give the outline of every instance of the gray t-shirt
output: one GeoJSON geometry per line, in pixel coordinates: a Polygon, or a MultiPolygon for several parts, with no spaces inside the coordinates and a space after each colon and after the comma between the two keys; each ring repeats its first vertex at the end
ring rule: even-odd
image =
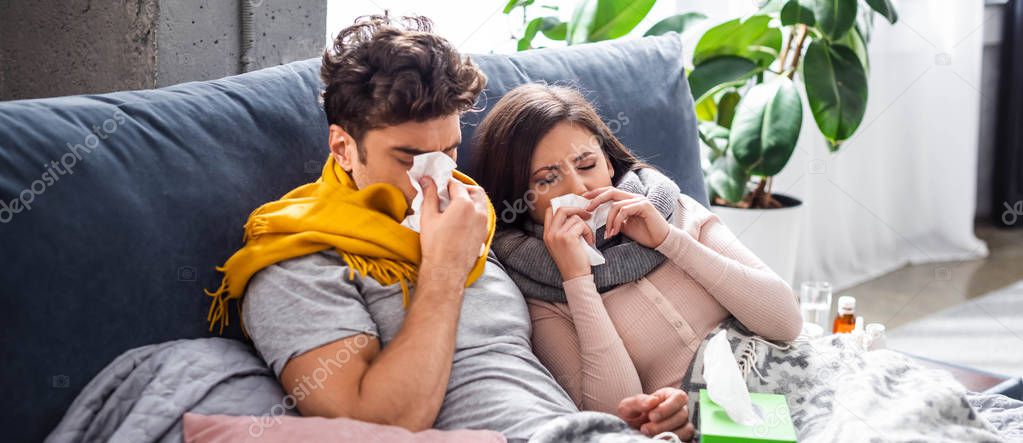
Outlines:
{"type": "MultiPolygon", "coordinates": [[[[453,365],[443,405],[434,426],[438,429],[487,429],[501,432],[510,438],[527,438],[540,426],[555,418],[578,411],[569,397],[531,351],[530,339],[531,329],[527,305],[518,289],[491,253],[481,277],[465,290],[457,334],[453,365]]],[[[284,261],[263,269],[250,280],[243,304],[243,321],[256,349],[279,377],[288,359],[337,340],[363,333],[377,337],[385,348],[402,327],[405,314],[400,285],[381,286],[376,280],[357,275],[349,281],[349,267],[335,251],[326,251],[284,261]]],[[[357,347],[335,356],[340,362],[324,362],[324,374],[349,358],[357,347]]],[[[311,389],[315,389],[316,382],[310,380],[311,389]]]]}

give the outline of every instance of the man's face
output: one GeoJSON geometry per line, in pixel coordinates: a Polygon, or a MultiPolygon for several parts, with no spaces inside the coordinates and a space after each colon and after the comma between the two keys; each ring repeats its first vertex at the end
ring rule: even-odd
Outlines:
{"type": "Polygon", "coordinates": [[[438,151],[443,152],[453,159],[457,159],[457,148],[461,141],[460,120],[458,113],[447,116],[421,122],[408,122],[367,131],[361,139],[361,151],[365,153],[365,159],[361,156],[359,146],[355,140],[338,125],[330,125],[330,142],[332,154],[343,169],[350,172],[359,190],[378,182],[391,184],[401,189],[409,204],[416,193],[406,173],[412,167],[412,158],[419,154],[438,151]]]}

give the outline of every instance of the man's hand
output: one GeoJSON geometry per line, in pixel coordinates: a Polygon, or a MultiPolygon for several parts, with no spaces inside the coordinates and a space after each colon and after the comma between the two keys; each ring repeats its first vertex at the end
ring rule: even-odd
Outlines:
{"type": "Polygon", "coordinates": [[[487,213],[486,198],[481,188],[468,186],[453,180],[448,188],[452,198],[451,205],[441,214],[435,184],[427,178],[422,184],[424,194],[421,240],[423,260],[413,298],[399,331],[386,348],[382,348],[377,338],[368,334],[345,338],[308,351],[288,361],[279,379],[289,393],[313,379],[318,384],[297,403],[302,414],[308,416],[347,417],[369,422],[399,426],[415,432],[431,428],[440,411],[449,381],[465,279],[477,259],[487,232],[487,213]],[[338,367],[331,367],[329,376],[323,368],[349,349],[356,349],[354,356],[338,367]]]}
{"type": "Polygon", "coordinates": [[[486,238],[488,213],[486,195],[482,188],[475,186],[468,186],[456,180],[449,180],[448,189],[451,200],[449,205],[442,213],[439,208],[440,204],[435,183],[429,177],[424,177],[420,183],[423,190],[424,199],[421,209],[421,242],[423,265],[429,269],[445,269],[445,276],[461,285],[465,283],[465,279],[477,261],[482,245],[486,238]]]}
{"type": "Polygon", "coordinates": [[[623,399],[618,406],[618,416],[628,423],[632,427],[640,430],[643,434],[651,437],[664,432],[673,432],[684,441],[690,441],[694,435],[693,425],[689,423],[687,403],[688,397],[685,391],[675,388],[662,388],[651,394],[639,394],[623,399]]]}

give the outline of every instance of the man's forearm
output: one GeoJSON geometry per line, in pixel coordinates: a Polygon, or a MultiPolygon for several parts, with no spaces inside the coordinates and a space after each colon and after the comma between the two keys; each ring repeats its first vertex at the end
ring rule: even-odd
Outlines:
{"type": "Polygon", "coordinates": [[[371,363],[360,384],[360,406],[380,417],[388,417],[387,422],[413,430],[427,429],[431,427],[441,407],[450,375],[464,288],[464,280],[443,266],[424,262],[420,269],[414,295],[401,328],[395,337],[371,363]]]}

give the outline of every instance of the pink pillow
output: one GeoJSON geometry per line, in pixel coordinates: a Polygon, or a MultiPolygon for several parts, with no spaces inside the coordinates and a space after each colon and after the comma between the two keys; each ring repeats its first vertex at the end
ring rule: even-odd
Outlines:
{"type": "Polygon", "coordinates": [[[258,442],[263,443],[291,441],[421,443],[506,443],[505,437],[498,432],[481,430],[428,430],[414,433],[398,426],[381,425],[345,418],[300,417],[279,415],[273,416],[247,416],[203,415],[188,412],[184,414],[184,439],[186,443],[199,442],[223,443],[236,442],[258,442]]]}

